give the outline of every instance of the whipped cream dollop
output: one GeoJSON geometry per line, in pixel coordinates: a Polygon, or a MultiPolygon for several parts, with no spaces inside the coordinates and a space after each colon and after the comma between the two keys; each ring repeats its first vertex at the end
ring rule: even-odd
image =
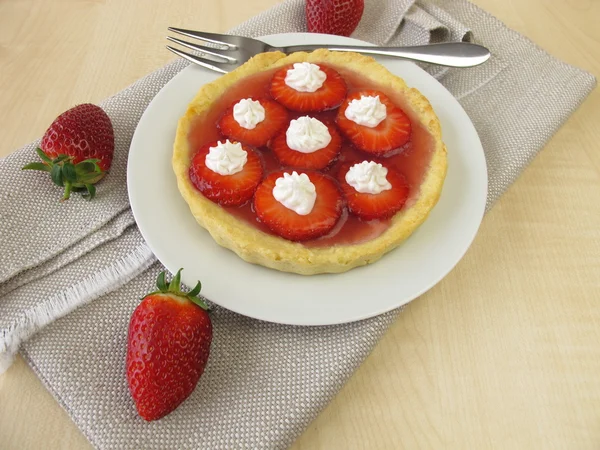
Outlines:
{"type": "Polygon", "coordinates": [[[286,133],[286,143],[290,149],[303,153],[312,153],[325,147],[330,143],[332,138],[326,125],[317,119],[306,116],[303,116],[291,121],[286,133]]]}
{"type": "Polygon", "coordinates": [[[363,161],[363,162],[352,165],[345,176],[346,182],[355,189],[358,193],[378,194],[384,191],[392,188],[392,186],[386,178],[388,171],[388,169],[382,166],[382,164],[371,161],[363,161]]]}
{"type": "Polygon", "coordinates": [[[286,76],[285,81],[286,85],[299,92],[314,92],[320,88],[326,80],[327,76],[324,71],[322,71],[318,65],[306,62],[294,63],[293,68],[288,70],[286,76]]]}
{"type": "Polygon", "coordinates": [[[228,139],[224,142],[220,141],[219,140],[216,147],[210,147],[209,152],[205,159],[205,163],[208,168],[214,172],[225,176],[237,173],[243,170],[243,168],[247,161],[247,152],[244,150],[239,142],[232,143],[228,139]]]}
{"type": "Polygon", "coordinates": [[[233,110],[233,115],[234,119],[242,128],[249,129],[254,129],[258,123],[262,122],[265,118],[265,110],[259,101],[257,101],[247,98],[248,99],[243,99],[234,105],[233,110]]]}
{"type": "Polygon", "coordinates": [[[308,176],[304,173],[298,174],[295,170],[290,174],[286,172],[276,180],[275,186],[272,191],[275,199],[287,208],[295,212],[300,215],[308,215],[313,209],[316,199],[316,190],[315,186],[310,180],[308,176]]]}
{"type": "Polygon", "coordinates": [[[361,96],[361,98],[352,100],[347,107],[345,111],[346,118],[360,125],[366,126],[371,128],[375,127],[386,118],[387,114],[386,106],[380,101],[379,96],[361,96]]]}

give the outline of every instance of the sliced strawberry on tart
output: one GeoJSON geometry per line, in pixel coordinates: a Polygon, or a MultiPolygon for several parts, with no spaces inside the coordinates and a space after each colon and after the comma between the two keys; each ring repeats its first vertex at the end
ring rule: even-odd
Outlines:
{"type": "Polygon", "coordinates": [[[260,157],[255,151],[237,142],[226,140],[208,143],[201,147],[192,159],[189,174],[190,180],[197,189],[207,198],[223,206],[236,206],[243,205],[251,199],[263,176],[263,169],[260,157]]]}
{"type": "Polygon", "coordinates": [[[338,174],[338,181],[346,200],[349,211],[353,214],[364,220],[383,219],[391,217],[403,207],[409,194],[409,187],[404,176],[395,170],[374,161],[365,161],[344,164],[340,167],[338,174]]]}
{"type": "Polygon", "coordinates": [[[336,118],[336,123],[344,135],[359,149],[377,156],[383,156],[389,152],[402,146],[410,140],[411,134],[411,123],[409,117],[384,94],[374,90],[360,90],[350,94],[339,108],[336,118]]]}
{"type": "Polygon", "coordinates": [[[220,120],[218,125],[222,134],[233,140],[239,141],[245,144],[257,147],[265,146],[272,137],[287,123],[289,118],[287,109],[276,102],[272,100],[262,98],[257,100],[250,98],[244,98],[231,105],[224,113],[220,120]]]}
{"type": "Polygon", "coordinates": [[[294,66],[286,66],[276,72],[271,80],[270,91],[273,98],[291,111],[308,112],[326,111],[337,107],[344,101],[347,91],[346,83],[340,74],[335,70],[325,65],[319,65],[306,62],[292,64],[294,66]]]}
{"type": "Polygon", "coordinates": [[[318,172],[308,171],[297,172],[280,170],[269,174],[257,188],[254,199],[254,209],[259,220],[267,226],[274,233],[286,239],[294,241],[303,241],[320,237],[330,232],[334,227],[342,214],[343,202],[342,196],[334,180],[325,175],[318,172]]]}
{"type": "Polygon", "coordinates": [[[342,143],[342,139],[334,125],[325,123],[313,117],[303,116],[292,120],[287,128],[279,132],[270,142],[270,148],[282,165],[293,167],[318,170],[323,169],[330,165],[338,157],[342,143]]]}

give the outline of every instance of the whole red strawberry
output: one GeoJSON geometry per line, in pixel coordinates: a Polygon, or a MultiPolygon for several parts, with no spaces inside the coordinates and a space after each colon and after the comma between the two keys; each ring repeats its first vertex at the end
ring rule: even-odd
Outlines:
{"type": "Polygon", "coordinates": [[[43,136],[40,147],[36,150],[43,162],[37,162],[26,165],[23,169],[44,171],[49,172],[54,183],[64,188],[63,200],[68,200],[72,191],[83,191],[90,199],[94,197],[96,191],[94,184],[101,180],[111,165],[114,151],[114,134],[112,125],[109,117],[100,107],[92,104],[82,104],[70,109],[63,113],[55,119],[43,136]]]}
{"type": "Polygon", "coordinates": [[[307,27],[309,32],[349,36],[356,28],[362,16],[364,8],[364,0],[306,0],[305,8],[307,21],[307,27]]]}
{"type": "Polygon", "coordinates": [[[192,393],[207,363],[212,337],[212,324],[203,301],[197,297],[201,288],[200,281],[192,291],[185,293],[180,291],[180,269],[169,284],[166,284],[164,271],[159,275],[157,281],[158,291],[148,294],[134,311],[129,324],[126,366],[128,385],[139,415],[148,421],[160,419],[174,410],[192,393]]]}

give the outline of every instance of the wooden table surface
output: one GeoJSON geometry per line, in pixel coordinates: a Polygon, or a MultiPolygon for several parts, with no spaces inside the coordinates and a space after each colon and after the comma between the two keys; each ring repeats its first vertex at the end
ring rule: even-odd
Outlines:
{"type": "MultiPolygon", "coordinates": [[[[502,448],[545,448],[600,449],[600,92],[595,90],[485,218],[475,242],[459,265],[434,289],[411,303],[340,393],[296,442],[293,449],[502,448]]],[[[171,25],[222,32],[276,3],[276,0],[169,1],[129,0],[80,1],[74,0],[1,0],[0,13],[0,157],[40,136],[56,115],[76,103],[100,101],[174,58],[164,49],[166,28],[171,25]]],[[[600,2],[593,0],[478,0],[475,2],[559,58],[600,76],[600,2]]],[[[20,357],[0,379],[0,449],[84,449],[89,443],[20,357]]]]}

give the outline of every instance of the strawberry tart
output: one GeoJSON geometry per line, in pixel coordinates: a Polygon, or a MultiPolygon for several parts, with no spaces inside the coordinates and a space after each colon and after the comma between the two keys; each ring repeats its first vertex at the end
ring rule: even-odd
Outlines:
{"type": "Polygon", "coordinates": [[[180,192],[198,223],[207,230],[218,244],[230,249],[246,261],[282,271],[304,274],[338,273],[376,261],[404,241],[427,217],[439,198],[446,173],[447,161],[439,121],[427,99],[370,57],[358,54],[318,50],[311,53],[300,52],[288,55],[277,52],[259,54],[237,69],[202,87],[178,123],[172,161],[180,192]]]}

